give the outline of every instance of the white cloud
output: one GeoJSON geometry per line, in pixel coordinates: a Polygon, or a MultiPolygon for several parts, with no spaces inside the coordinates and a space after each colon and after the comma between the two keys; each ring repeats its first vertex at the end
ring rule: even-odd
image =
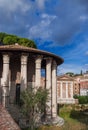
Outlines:
{"type": "Polygon", "coordinates": [[[45,24],[42,20],[40,23],[40,24],[32,26],[29,31],[29,37],[34,37],[32,38],[41,37],[43,39],[48,38],[49,37],[51,32],[49,32],[51,31],[44,29],[48,26],[46,22],[45,24]]]}
{"type": "Polygon", "coordinates": [[[29,29],[29,36],[34,38],[39,37],[40,37],[45,40],[45,39],[49,38],[49,35],[50,37],[52,32],[50,28],[49,29],[50,25],[52,22],[56,17],[55,15],[42,14],[41,16],[41,20],[38,22],[39,23],[33,26],[29,29]]]}
{"type": "Polygon", "coordinates": [[[45,22],[48,21],[49,23],[53,21],[53,20],[57,18],[57,16],[55,15],[51,15],[43,13],[41,16],[41,17],[45,22]]]}
{"type": "Polygon", "coordinates": [[[25,2],[22,0],[0,0],[0,8],[1,8],[7,11],[8,12],[13,12],[17,10],[18,9],[22,11],[23,12],[25,12],[30,9],[30,5],[29,5],[25,2]]]}
{"type": "Polygon", "coordinates": [[[82,15],[81,17],[80,15],[80,20],[84,21],[87,20],[88,20],[88,16],[84,15],[82,15]]]}
{"type": "Polygon", "coordinates": [[[40,9],[44,9],[45,5],[45,1],[47,0],[36,0],[37,4],[40,9]]]}
{"type": "Polygon", "coordinates": [[[83,70],[83,67],[76,64],[77,65],[73,64],[62,64],[62,65],[58,67],[57,72],[58,75],[68,73],[66,72],[71,72],[76,73],[74,74],[80,73],[81,70],[83,70]]]}
{"type": "Polygon", "coordinates": [[[88,51],[87,50],[85,54],[88,55],[88,51]]]}

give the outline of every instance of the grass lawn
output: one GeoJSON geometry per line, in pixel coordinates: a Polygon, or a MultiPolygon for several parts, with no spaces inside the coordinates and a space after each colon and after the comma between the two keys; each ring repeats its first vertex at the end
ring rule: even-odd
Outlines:
{"type": "MultiPolygon", "coordinates": [[[[65,124],[61,127],[50,126],[46,127],[48,126],[42,126],[44,127],[37,129],[40,130],[88,130],[88,115],[84,115],[82,111],[78,110],[76,110],[75,111],[74,106],[69,105],[65,105],[61,107],[59,111],[59,113],[60,117],[64,118],[65,122],[65,124]]],[[[28,129],[23,129],[26,130],[30,130],[28,129]]]]}
{"type": "Polygon", "coordinates": [[[63,119],[64,117],[65,123],[62,129],[60,130],[88,130],[88,115],[84,115],[84,113],[82,111],[78,110],[77,111],[74,107],[74,104],[73,106],[69,105],[66,105],[61,108],[60,109],[59,114],[63,119]]]}

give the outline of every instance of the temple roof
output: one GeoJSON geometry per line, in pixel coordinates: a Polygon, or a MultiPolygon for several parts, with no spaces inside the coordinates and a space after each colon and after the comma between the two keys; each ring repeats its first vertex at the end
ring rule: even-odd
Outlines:
{"type": "Polygon", "coordinates": [[[64,75],[58,76],[57,75],[57,80],[60,81],[74,81],[74,78],[65,74],[64,75]]]}
{"type": "Polygon", "coordinates": [[[45,51],[44,51],[37,49],[29,47],[27,47],[20,45],[16,43],[17,44],[11,45],[4,45],[0,46],[0,52],[15,52],[13,51],[18,52],[32,53],[40,55],[44,55],[46,57],[53,57],[56,61],[58,65],[62,64],[64,61],[62,58],[52,53],[45,51]]]}

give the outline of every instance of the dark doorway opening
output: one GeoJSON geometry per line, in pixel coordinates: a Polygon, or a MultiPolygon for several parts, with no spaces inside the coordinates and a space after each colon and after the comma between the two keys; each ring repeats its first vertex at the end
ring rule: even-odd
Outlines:
{"type": "Polygon", "coordinates": [[[16,84],[16,104],[20,105],[20,84],[16,84]]]}

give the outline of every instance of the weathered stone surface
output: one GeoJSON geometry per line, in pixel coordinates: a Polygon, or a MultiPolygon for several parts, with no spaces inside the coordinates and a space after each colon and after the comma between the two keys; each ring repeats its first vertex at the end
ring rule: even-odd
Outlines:
{"type": "Polygon", "coordinates": [[[1,105],[0,106],[0,130],[21,130],[17,124],[15,122],[11,116],[5,108],[1,105]]]}
{"type": "Polygon", "coordinates": [[[51,119],[47,118],[46,119],[45,121],[41,122],[40,126],[41,124],[44,125],[49,125],[53,126],[51,125],[55,126],[59,126],[59,127],[63,125],[64,125],[64,119],[58,116],[56,117],[51,119]]]}

